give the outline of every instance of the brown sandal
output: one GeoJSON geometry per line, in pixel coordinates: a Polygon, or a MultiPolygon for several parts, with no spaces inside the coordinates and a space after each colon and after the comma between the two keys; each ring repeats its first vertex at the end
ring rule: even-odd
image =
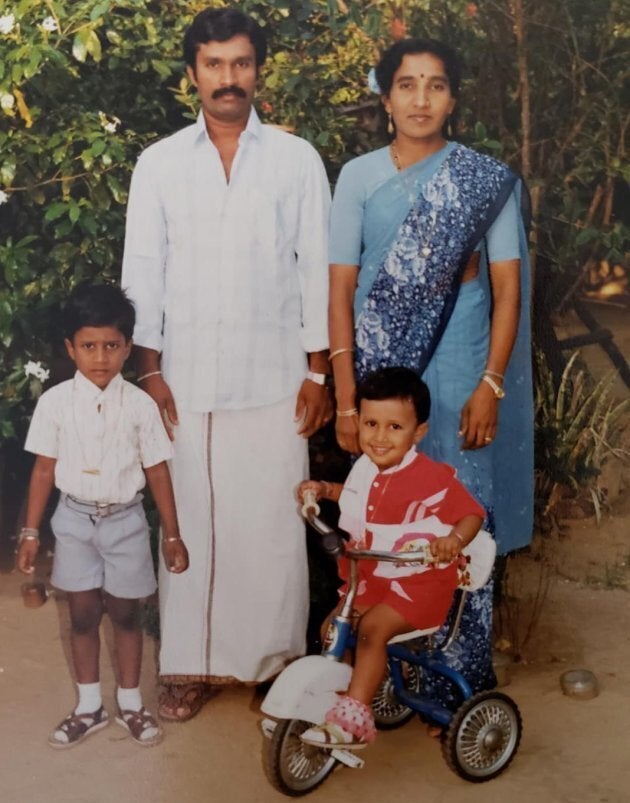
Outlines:
{"type": "Polygon", "coordinates": [[[167,684],[159,698],[158,714],[161,718],[171,721],[185,722],[197,715],[203,706],[212,696],[212,688],[209,684],[196,682],[184,684],[167,684]]]}
{"type": "Polygon", "coordinates": [[[148,747],[159,744],[163,738],[163,733],[162,729],[155,719],[144,706],[139,711],[131,710],[120,710],[119,716],[116,717],[116,722],[127,730],[131,736],[138,744],[148,747]],[[152,736],[144,736],[150,730],[156,731],[152,736]]]}
{"type": "Polygon", "coordinates": [[[55,749],[66,749],[74,746],[82,741],[90,735],[107,726],[109,722],[108,715],[102,705],[97,711],[88,713],[78,714],[73,713],[67,716],[50,734],[48,738],[48,744],[55,749]],[[60,733],[68,737],[65,741],[58,737],[60,733]]]}

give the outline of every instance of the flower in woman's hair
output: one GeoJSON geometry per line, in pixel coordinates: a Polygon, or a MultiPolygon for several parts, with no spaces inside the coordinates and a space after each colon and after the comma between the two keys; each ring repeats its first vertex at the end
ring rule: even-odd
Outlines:
{"type": "Polygon", "coordinates": [[[58,26],[57,22],[53,16],[47,16],[42,22],[41,26],[45,31],[49,32],[53,32],[58,30],[58,26]]]}
{"type": "Polygon", "coordinates": [[[369,71],[367,77],[367,81],[370,91],[376,94],[382,94],[381,89],[378,83],[376,76],[376,72],[373,66],[369,71]]]}
{"type": "Polygon", "coordinates": [[[47,381],[50,375],[50,371],[43,367],[40,361],[28,361],[24,367],[24,372],[26,376],[32,376],[42,382],[47,381]]]}
{"type": "Polygon", "coordinates": [[[9,200],[9,195],[5,192],[2,190],[0,190],[0,205],[4,204],[5,203],[9,200]]]}
{"type": "Polygon", "coordinates": [[[12,32],[15,26],[15,16],[12,14],[7,14],[0,17],[0,34],[7,35],[12,32]]]}

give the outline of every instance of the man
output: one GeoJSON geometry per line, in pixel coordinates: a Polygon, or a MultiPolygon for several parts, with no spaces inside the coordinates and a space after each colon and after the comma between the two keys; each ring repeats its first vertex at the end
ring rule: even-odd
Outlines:
{"type": "Polygon", "coordinates": [[[331,417],[330,399],[323,384],[327,363],[327,229],[330,194],[321,159],[307,142],[261,122],[252,106],[258,73],[267,53],[263,31],[256,22],[232,8],[202,10],[185,34],[184,51],[188,74],[199,93],[202,108],[197,123],[149,147],[139,158],[130,189],[122,282],[137,308],[138,382],[157,401],[174,441],[173,478],[182,535],[189,547],[190,569],[183,581],[160,568],[161,645],[160,678],[165,687],[159,706],[162,717],[183,721],[195,715],[208,697],[210,684],[266,681],[304,650],[308,597],[305,539],[293,492],[307,471],[306,439],[331,417]]]}

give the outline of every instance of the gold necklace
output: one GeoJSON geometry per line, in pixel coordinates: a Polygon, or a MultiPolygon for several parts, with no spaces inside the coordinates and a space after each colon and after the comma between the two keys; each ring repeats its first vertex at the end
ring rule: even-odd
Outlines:
{"type": "Polygon", "coordinates": [[[397,149],[395,145],[395,141],[390,142],[390,151],[392,160],[397,171],[400,172],[402,171],[402,166],[399,155],[397,149]]]}

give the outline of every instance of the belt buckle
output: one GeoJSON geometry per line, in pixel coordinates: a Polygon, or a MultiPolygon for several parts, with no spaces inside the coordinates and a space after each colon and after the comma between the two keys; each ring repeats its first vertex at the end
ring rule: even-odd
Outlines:
{"type": "Polygon", "coordinates": [[[110,515],[110,511],[111,503],[96,503],[96,516],[99,518],[104,518],[110,515]]]}

